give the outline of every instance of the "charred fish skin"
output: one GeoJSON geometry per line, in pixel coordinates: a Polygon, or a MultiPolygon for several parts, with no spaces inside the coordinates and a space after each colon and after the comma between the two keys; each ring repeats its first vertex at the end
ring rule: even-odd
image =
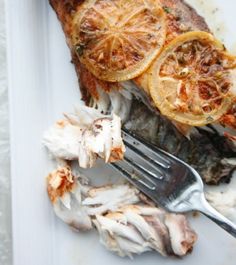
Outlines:
{"type": "Polygon", "coordinates": [[[230,178],[235,166],[234,165],[230,166],[223,163],[224,159],[231,159],[236,160],[236,152],[231,149],[227,143],[225,138],[219,135],[214,131],[208,131],[201,129],[191,134],[191,139],[188,139],[180,133],[170,121],[159,114],[151,112],[141,101],[134,100],[131,110],[130,119],[124,126],[127,129],[148,142],[175,155],[194,167],[200,174],[207,184],[217,184],[221,181],[228,181],[230,178]]]}

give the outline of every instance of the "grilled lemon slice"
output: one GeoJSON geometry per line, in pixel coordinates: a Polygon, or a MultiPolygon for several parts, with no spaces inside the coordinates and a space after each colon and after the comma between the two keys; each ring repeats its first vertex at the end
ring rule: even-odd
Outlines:
{"type": "Polygon", "coordinates": [[[166,31],[165,21],[166,23],[165,13],[156,0],[88,0],[82,5],[80,13],[75,16],[73,23],[73,44],[81,61],[87,68],[91,72],[98,78],[107,81],[114,82],[128,80],[133,78],[139,75],[147,69],[160,51],[165,41],[166,31]]]}
{"type": "Polygon", "coordinates": [[[178,37],[171,42],[161,53],[155,61],[150,69],[149,76],[149,91],[156,106],[165,116],[182,123],[194,126],[201,126],[218,120],[230,107],[235,98],[236,90],[236,58],[226,53],[224,46],[209,33],[201,32],[189,32],[178,37]]]}

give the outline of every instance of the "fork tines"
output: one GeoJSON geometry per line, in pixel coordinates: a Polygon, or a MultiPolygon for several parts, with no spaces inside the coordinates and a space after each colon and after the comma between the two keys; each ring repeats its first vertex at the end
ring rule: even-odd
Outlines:
{"type": "Polygon", "coordinates": [[[122,130],[123,136],[123,140],[125,144],[126,148],[125,156],[123,161],[116,162],[113,166],[117,169],[127,178],[132,182],[138,182],[142,185],[149,189],[154,190],[156,189],[157,181],[165,178],[165,170],[169,169],[171,165],[167,158],[165,160],[165,155],[159,151],[151,149],[148,145],[144,143],[139,139],[133,136],[125,130],[122,130]]]}

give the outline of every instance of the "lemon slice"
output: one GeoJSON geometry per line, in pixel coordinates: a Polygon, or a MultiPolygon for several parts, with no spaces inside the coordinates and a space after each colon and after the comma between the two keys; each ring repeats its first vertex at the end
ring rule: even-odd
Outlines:
{"type": "Polygon", "coordinates": [[[80,60],[87,68],[91,72],[98,78],[107,81],[114,82],[128,80],[133,78],[139,75],[147,69],[160,51],[165,41],[166,33],[165,21],[166,23],[165,13],[156,0],[87,0],[82,6],[80,12],[75,17],[73,23],[73,44],[80,60]]]}
{"type": "Polygon", "coordinates": [[[223,45],[210,34],[205,32],[189,32],[178,37],[168,44],[155,61],[150,69],[148,81],[150,94],[156,106],[162,114],[176,121],[194,126],[201,126],[218,120],[231,106],[236,94],[236,58],[226,53],[223,45]]]}

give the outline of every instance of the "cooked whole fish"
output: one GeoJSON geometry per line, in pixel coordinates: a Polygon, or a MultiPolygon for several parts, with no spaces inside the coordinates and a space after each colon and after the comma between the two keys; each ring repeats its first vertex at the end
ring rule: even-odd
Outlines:
{"type": "MultiPolygon", "coordinates": [[[[72,60],[79,78],[81,91],[85,102],[105,113],[110,110],[122,118],[123,121],[127,121],[126,127],[133,131],[146,140],[178,156],[198,170],[206,183],[213,184],[217,184],[221,181],[228,181],[230,178],[235,167],[235,162],[236,157],[234,140],[230,137],[226,137],[219,134],[213,127],[205,129],[192,129],[187,126],[171,122],[167,119],[163,117],[152,107],[152,103],[145,90],[145,80],[142,76],[132,81],[117,83],[111,83],[99,80],[81,64],[75,52],[75,48],[72,44],[72,34],[73,18],[80,10],[81,5],[85,0],[50,0],[51,5],[56,12],[65,33],[67,42],[72,54],[72,60]],[[148,110],[140,101],[146,104],[151,111],[148,110]],[[132,97],[140,100],[134,101],[132,106],[132,97]],[[188,139],[180,134],[188,135],[188,139]]],[[[210,31],[204,19],[192,8],[182,0],[161,0],[160,2],[166,13],[167,19],[167,43],[180,34],[193,30],[210,31]]],[[[235,126],[235,108],[231,108],[233,109],[221,119],[222,124],[234,128],[235,126]]]]}
{"type": "Polygon", "coordinates": [[[58,217],[77,231],[90,230],[93,226],[97,228],[102,242],[107,248],[121,256],[127,256],[132,257],[133,254],[140,254],[144,252],[154,250],[165,256],[169,255],[184,256],[191,251],[197,238],[196,234],[190,226],[185,216],[180,214],[170,214],[159,208],[146,203],[146,200],[142,201],[144,197],[138,190],[128,184],[112,185],[108,185],[100,187],[94,187],[90,186],[87,179],[79,174],[73,173],[70,166],[66,163],[60,162],[58,168],[49,174],[47,178],[47,190],[55,212],[58,217]]]}

